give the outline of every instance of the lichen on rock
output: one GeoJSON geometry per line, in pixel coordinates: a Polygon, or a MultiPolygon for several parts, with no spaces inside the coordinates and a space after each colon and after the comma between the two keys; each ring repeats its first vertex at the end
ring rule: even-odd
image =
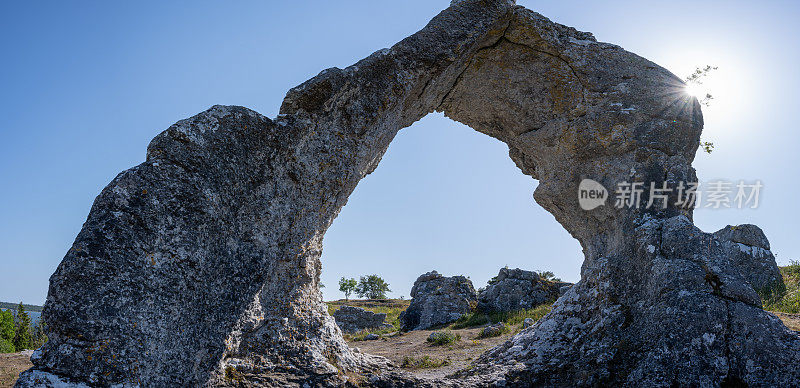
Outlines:
{"type": "Polygon", "coordinates": [[[477,294],[470,280],[463,276],[445,277],[436,271],[432,271],[419,276],[414,283],[411,292],[412,299],[408,308],[400,314],[399,319],[403,330],[423,330],[453,322],[475,309],[477,302],[477,294]]]}
{"type": "Polygon", "coordinates": [[[483,312],[508,312],[533,308],[539,305],[555,301],[561,294],[562,287],[571,287],[570,283],[546,280],[535,272],[518,269],[501,268],[498,274],[484,289],[479,292],[477,308],[483,312]]]}

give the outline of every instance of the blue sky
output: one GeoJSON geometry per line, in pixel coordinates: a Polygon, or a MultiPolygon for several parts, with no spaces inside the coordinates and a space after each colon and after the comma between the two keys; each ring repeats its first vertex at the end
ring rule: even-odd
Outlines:
{"type": "MultiPolygon", "coordinates": [[[[48,279],[80,230],[95,196],[119,172],[143,161],[148,140],[176,121],[218,104],[244,105],[273,118],[287,90],[331,66],[344,67],[417,31],[450,1],[339,1],[139,2],[5,2],[0,13],[0,91],[0,300],[40,304],[45,300],[48,279]]],[[[339,277],[379,273],[392,285],[392,296],[407,295],[417,275],[433,269],[449,275],[465,274],[480,288],[503,266],[552,271],[566,280],[577,281],[582,258],[579,245],[531,198],[537,182],[517,171],[503,144],[438,115],[432,115],[399,133],[376,172],[363,180],[325,238],[323,273],[325,299],[340,298],[335,286],[339,277]]],[[[800,256],[796,243],[800,168],[797,131],[800,46],[799,5],[791,1],[539,1],[518,1],[560,23],[593,32],[599,40],[611,42],[650,59],[682,76],[703,64],[720,66],[711,85],[715,100],[706,110],[705,138],[717,144],[713,155],[699,155],[695,163],[700,179],[760,179],[765,185],[758,210],[697,210],[696,223],[708,232],[729,224],[754,223],[765,229],[781,264],[800,256]]]]}

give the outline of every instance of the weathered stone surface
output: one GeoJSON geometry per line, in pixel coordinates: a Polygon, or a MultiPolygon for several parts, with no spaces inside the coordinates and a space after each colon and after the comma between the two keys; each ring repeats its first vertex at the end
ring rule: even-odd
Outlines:
{"type": "Polygon", "coordinates": [[[555,301],[560,295],[560,288],[569,284],[561,282],[554,282],[541,278],[536,272],[518,269],[501,268],[497,276],[478,294],[478,310],[488,312],[506,312],[524,309],[529,309],[542,304],[555,301]]]}
{"type": "Polygon", "coordinates": [[[376,313],[362,308],[344,305],[333,313],[333,317],[336,323],[343,332],[348,333],[354,333],[363,330],[390,327],[392,326],[384,322],[386,317],[386,313],[376,313]]]}
{"type": "Polygon", "coordinates": [[[477,296],[471,281],[463,276],[444,277],[434,270],[418,277],[413,286],[411,292],[412,301],[407,309],[401,313],[399,319],[404,330],[421,330],[453,322],[474,309],[477,302],[477,296]]]}
{"type": "Polygon", "coordinates": [[[525,318],[523,322],[523,329],[532,326],[536,321],[532,318],[525,318]]]}
{"type": "Polygon", "coordinates": [[[377,386],[485,386],[490,384],[572,386],[714,386],[745,383],[754,386],[800,386],[800,337],[760,308],[759,298],[718,237],[700,232],[691,224],[692,211],[675,205],[676,193],[671,193],[666,207],[634,208],[606,205],[587,212],[578,207],[576,192],[581,179],[590,178],[611,189],[621,182],[695,181],[692,163],[703,126],[699,103],[683,93],[681,80],[654,63],[505,0],[457,0],[418,33],[347,68],[330,69],[288,92],[275,121],[244,108],[218,106],[174,125],[152,140],[144,163],[118,175],[97,198],[84,226],[52,278],[44,313],[50,341],[32,357],[34,368],[24,373],[17,385],[36,387],[38,378],[74,384],[146,386],[326,386],[346,384],[352,376],[386,371],[386,360],[352,351],[324,307],[318,290],[322,237],[360,179],[375,169],[396,132],[435,110],[509,145],[509,154],[521,170],[539,181],[533,198],[582,244],[585,255],[581,280],[561,297],[547,316],[481,358],[476,367],[452,379],[426,380],[393,370],[368,377],[365,383],[377,386]],[[225,371],[236,371],[237,381],[227,380],[225,371]]]}
{"type": "Polygon", "coordinates": [[[731,261],[740,271],[755,290],[767,293],[771,290],[781,289],[785,288],[782,277],[774,256],[770,250],[769,242],[761,229],[754,225],[746,224],[735,226],[728,226],[714,233],[726,250],[727,255],[731,261]]]}
{"type": "Polygon", "coordinates": [[[380,338],[380,336],[374,333],[370,333],[365,336],[364,335],[364,340],[376,340],[380,338]]]}
{"type": "Polygon", "coordinates": [[[507,328],[506,324],[502,322],[498,322],[498,323],[490,325],[484,328],[481,332],[481,337],[494,337],[502,335],[508,328],[507,328]]]}
{"type": "Polygon", "coordinates": [[[683,215],[665,219],[643,216],[633,230],[631,250],[625,255],[604,257],[584,264],[583,279],[555,304],[551,313],[506,343],[482,356],[480,363],[490,370],[503,363],[510,368],[519,360],[524,360],[525,369],[509,370],[505,377],[512,386],[560,386],[566,379],[579,386],[603,385],[656,386],[684,385],[717,386],[724,383],[743,382],[752,386],[787,386],[797,384],[797,369],[793,364],[800,354],[800,339],[776,318],[761,309],[759,297],[727,255],[727,250],[716,236],[699,230],[683,215]],[[573,356],[568,360],[552,362],[566,355],[573,356]]]}

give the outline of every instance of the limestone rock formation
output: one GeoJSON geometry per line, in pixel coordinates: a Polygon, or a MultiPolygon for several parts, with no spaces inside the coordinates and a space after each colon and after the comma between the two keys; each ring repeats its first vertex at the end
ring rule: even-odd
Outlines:
{"type": "Polygon", "coordinates": [[[560,288],[571,286],[567,283],[551,281],[541,278],[536,272],[518,269],[501,268],[498,274],[485,289],[478,294],[478,310],[486,312],[506,312],[525,309],[529,309],[542,304],[555,301],[560,295],[560,288]]]}
{"type": "Polygon", "coordinates": [[[463,276],[445,277],[434,270],[419,276],[415,281],[411,291],[412,300],[408,308],[399,317],[403,330],[422,330],[453,322],[474,309],[477,303],[477,296],[471,281],[463,276]]]}
{"type": "Polygon", "coordinates": [[[763,232],[758,226],[748,224],[733,226],[728,226],[714,233],[727,251],[727,255],[755,290],[768,293],[772,290],[786,289],[782,277],[774,256],[770,250],[770,244],[763,232]]]}
{"type": "Polygon", "coordinates": [[[760,299],[739,269],[728,256],[724,241],[695,227],[685,215],[665,219],[643,216],[632,231],[631,251],[626,255],[604,257],[583,266],[583,279],[554,304],[552,312],[507,342],[483,355],[476,370],[495,370],[499,364],[507,366],[506,381],[513,386],[560,386],[566,380],[577,386],[613,385],[618,386],[666,386],[677,385],[716,386],[730,384],[734,386],[791,386],[797,383],[797,367],[792,364],[800,355],[799,334],[789,331],[777,318],[761,309],[760,299]],[[524,369],[517,365],[518,360],[524,360],[524,369]],[[617,363],[625,361],[624,368],[617,363]]]}
{"type": "Polygon", "coordinates": [[[555,23],[508,0],[458,0],[413,35],[344,69],[331,68],[288,92],[274,121],[245,108],[218,106],[168,128],[149,144],[146,162],[118,175],[98,196],[83,227],[52,278],[43,314],[51,340],[32,356],[33,368],[22,375],[17,386],[91,385],[96,386],[332,386],[361,383],[377,386],[721,386],[800,386],[800,337],[760,308],[760,300],[741,268],[728,256],[722,238],[701,232],[691,223],[692,209],[683,207],[675,190],[650,207],[608,203],[589,211],[580,208],[577,195],[581,180],[591,179],[611,190],[627,181],[670,185],[697,180],[692,164],[703,125],[699,102],[684,93],[682,80],[652,62],[572,28],[555,23]],[[560,298],[546,317],[481,357],[475,367],[449,379],[426,380],[388,369],[386,360],[350,350],[321,300],[319,279],[322,238],[360,179],[374,170],[396,133],[434,110],[508,145],[510,157],[523,172],[539,181],[533,196],[582,245],[585,257],[580,281],[560,298]]]}
{"type": "Polygon", "coordinates": [[[392,327],[390,324],[385,323],[386,313],[377,313],[357,307],[344,305],[333,313],[333,317],[336,323],[344,333],[354,333],[362,330],[369,329],[392,327]]]}

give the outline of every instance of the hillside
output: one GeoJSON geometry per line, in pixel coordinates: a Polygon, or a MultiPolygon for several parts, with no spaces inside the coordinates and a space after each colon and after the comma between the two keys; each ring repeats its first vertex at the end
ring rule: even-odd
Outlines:
{"type": "MultiPolygon", "coordinates": [[[[23,304],[23,306],[27,312],[37,312],[41,313],[43,308],[42,306],[35,305],[23,304]]],[[[0,302],[0,309],[7,309],[16,310],[16,309],[19,304],[19,303],[4,302],[0,302]]]]}

